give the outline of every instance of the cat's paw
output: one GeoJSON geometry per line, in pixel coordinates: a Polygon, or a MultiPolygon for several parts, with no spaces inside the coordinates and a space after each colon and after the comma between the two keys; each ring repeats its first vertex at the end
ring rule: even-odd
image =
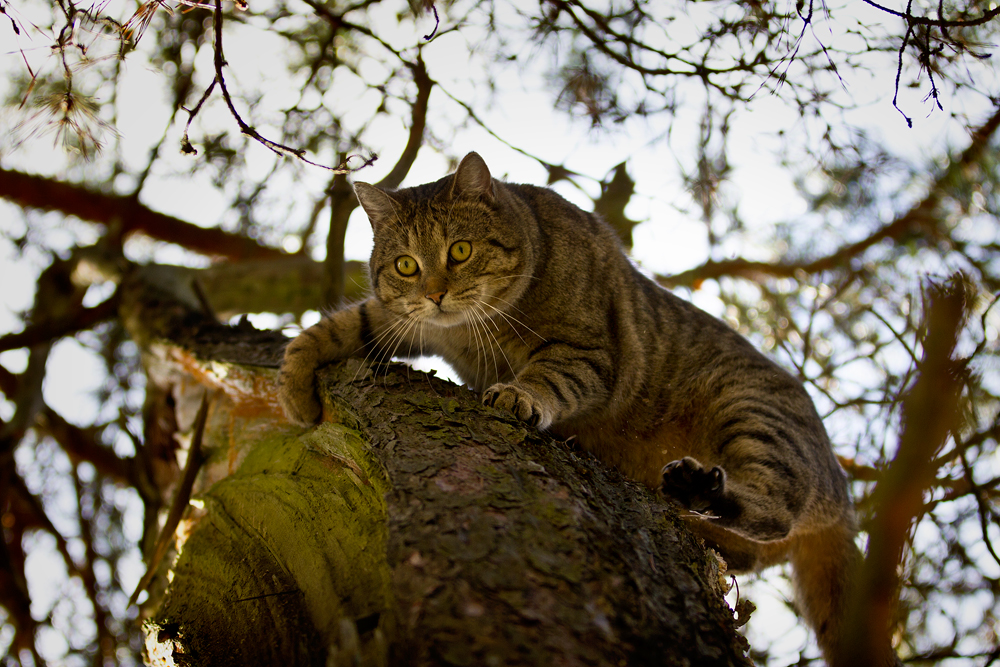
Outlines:
{"type": "Polygon", "coordinates": [[[292,422],[304,426],[309,426],[315,424],[321,416],[322,408],[316,396],[312,381],[306,387],[300,382],[291,381],[282,372],[279,382],[278,398],[287,419],[292,422]]]}
{"type": "Polygon", "coordinates": [[[515,385],[498,383],[483,391],[482,403],[487,406],[508,411],[520,420],[538,428],[545,428],[552,422],[549,412],[538,398],[524,389],[515,385]]]}
{"type": "Polygon", "coordinates": [[[279,372],[278,385],[278,400],[288,420],[299,425],[308,426],[317,422],[321,415],[322,409],[316,395],[315,380],[316,366],[302,346],[294,346],[294,339],[287,349],[279,372]]]}
{"type": "Polygon", "coordinates": [[[715,502],[724,495],[726,480],[725,471],[720,467],[707,468],[691,456],[668,463],[661,471],[662,477],[661,489],[663,493],[677,500],[690,509],[697,511],[709,510],[715,502]]]}

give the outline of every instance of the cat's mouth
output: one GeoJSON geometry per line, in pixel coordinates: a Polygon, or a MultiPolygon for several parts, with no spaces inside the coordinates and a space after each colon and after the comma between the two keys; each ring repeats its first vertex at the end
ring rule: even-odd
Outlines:
{"type": "Polygon", "coordinates": [[[441,310],[433,314],[428,318],[427,322],[436,326],[444,328],[450,327],[466,323],[468,318],[462,311],[448,311],[441,310]]]}
{"type": "Polygon", "coordinates": [[[455,309],[454,306],[442,305],[433,305],[429,304],[411,315],[424,324],[430,324],[442,328],[446,328],[466,323],[468,318],[465,312],[461,309],[455,309]]]}

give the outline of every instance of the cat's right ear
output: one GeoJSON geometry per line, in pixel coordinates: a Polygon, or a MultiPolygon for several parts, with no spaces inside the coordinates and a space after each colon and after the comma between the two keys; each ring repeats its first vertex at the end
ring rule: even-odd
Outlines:
{"type": "Polygon", "coordinates": [[[377,229],[382,224],[395,219],[398,215],[398,203],[386,192],[367,183],[354,183],[354,191],[361,205],[368,217],[373,229],[377,229]]]}
{"type": "Polygon", "coordinates": [[[470,152],[461,161],[455,173],[452,185],[451,194],[452,199],[459,196],[479,196],[492,201],[495,196],[493,182],[490,172],[485,162],[480,155],[474,152],[470,152]]]}

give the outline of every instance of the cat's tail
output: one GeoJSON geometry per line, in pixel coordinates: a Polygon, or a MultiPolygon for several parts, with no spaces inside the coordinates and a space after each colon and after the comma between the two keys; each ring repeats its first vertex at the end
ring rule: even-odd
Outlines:
{"type": "Polygon", "coordinates": [[[800,611],[816,633],[818,643],[829,667],[892,667],[900,664],[891,646],[888,629],[884,630],[874,649],[862,663],[852,657],[848,662],[847,655],[856,655],[849,643],[853,640],[847,634],[851,601],[863,562],[863,556],[854,542],[854,531],[848,525],[832,524],[814,532],[800,535],[790,554],[793,576],[800,611]]]}

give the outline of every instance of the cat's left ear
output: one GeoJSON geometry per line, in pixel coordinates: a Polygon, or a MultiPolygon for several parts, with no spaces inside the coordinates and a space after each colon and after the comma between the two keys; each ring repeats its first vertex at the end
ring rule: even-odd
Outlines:
{"type": "Polygon", "coordinates": [[[354,184],[354,191],[362,207],[365,211],[374,230],[383,222],[395,219],[399,206],[389,193],[371,185],[359,182],[354,184]]]}
{"type": "Polygon", "coordinates": [[[451,193],[452,199],[461,196],[480,196],[491,201],[495,198],[493,180],[486,164],[480,155],[474,152],[470,152],[463,159],[456,170],[453,181],[451,193]]]}

